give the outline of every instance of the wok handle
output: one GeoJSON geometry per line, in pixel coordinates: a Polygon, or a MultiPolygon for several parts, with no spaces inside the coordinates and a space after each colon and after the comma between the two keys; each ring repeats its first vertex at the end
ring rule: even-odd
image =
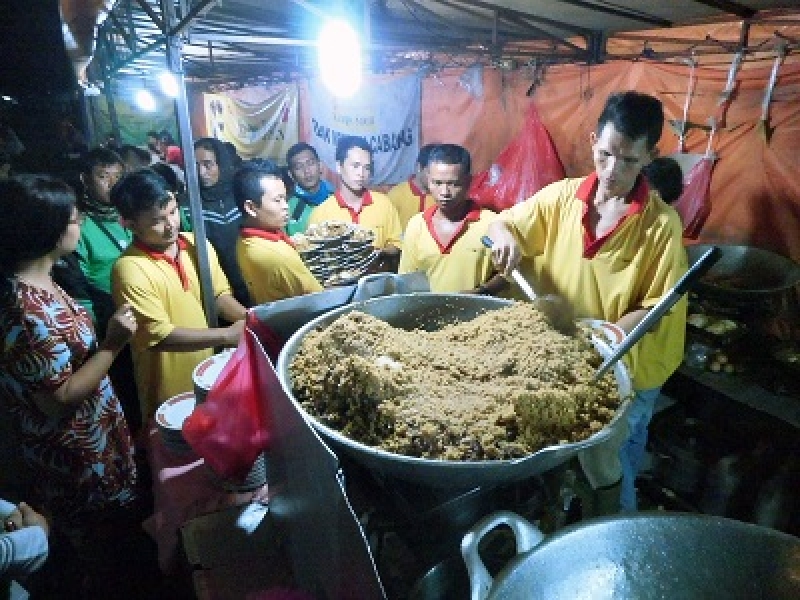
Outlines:
{"type": "Polygon", "coordinates": [[[506,525],[510,527],[516,539],[516,551],[518,555],[528,552],[540,543],[544,538],[544,534],[537,528],[519,515],[509,511],[498,511],[482,519],[467,532],[461,543],[461,552],[467,567],[470,581],[470,600],[487,600],[494,580],[489,573],[479,555],[478,548],[483,537],[500,525],[506,525]]]}

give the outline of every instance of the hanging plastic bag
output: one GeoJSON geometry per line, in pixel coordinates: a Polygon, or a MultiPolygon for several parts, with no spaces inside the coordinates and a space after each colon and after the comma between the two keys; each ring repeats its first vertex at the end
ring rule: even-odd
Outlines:
{"type": "Polygon", "coordinates": [[[205,402],[197,406],[183,424],[183,436],[195,452],[202,457],[214,472],[225,479],[240,481],[246,477],[260,453],[267,449],[270,439],[270,425],[262,400],[257,376],[256,351],[256,335],[262,342],[272,358],[280,349],[280,341],[270,329],[261,324],[250,311],[247,317],[247,326],[235,351],[209,391],[205,402]]]}
{"type": "Polygon", "coordinates": [[[549,133],[541,121],[535,108],[532,103],[528,109],[522,130],[500,154],[489,170],[474,175],[469,192],[471,198],[481,206],[497,211],[503,210],[527,199],[547,185],[565,177],[565,171],[549,133]]]}
{"type": "Polygon", "coordinates": [[[672,205],[681,217],[684,229],[684,236],[691,239],[696,239],[711,211],[710,191],[711,177],[715,161],[715,157],[706,155],[699,161],[693,167],[684,178],[684,189],[681,195],[672,205]]]}

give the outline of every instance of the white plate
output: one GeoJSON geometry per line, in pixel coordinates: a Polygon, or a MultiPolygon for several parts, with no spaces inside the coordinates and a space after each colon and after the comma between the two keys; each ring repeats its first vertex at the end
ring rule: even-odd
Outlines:
{"type": "Polygon", "coordinates": [[[580,320],[580,321],[589,325],[596,334],[600,335],[603,342],[612,344],[612,348],[617,346],[623,341],[626,336],[625,332],[615,324],[604,320],[585,318],[580,320]]]}
{"type": "Polygon", "coordinates": [[[158,426],[166,430],[180,432],[184,421],[193,411],[196,404],[195,397],[193,392],[184,392],[165,401],[157,410],[155,414],[155,420],[158,426]]]}
{"type": "Polygon", "coordinates": [[[193,380],[195,387],[208,392],[211,388],[232,355],[235,349],[227,349],[222,352],[214,355],[200,362],[193,371],[193,380]]]}

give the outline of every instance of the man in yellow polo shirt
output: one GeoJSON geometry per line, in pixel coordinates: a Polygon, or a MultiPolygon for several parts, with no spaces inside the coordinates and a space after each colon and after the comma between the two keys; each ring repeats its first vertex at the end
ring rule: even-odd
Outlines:
{"type": "Polygon", "coordinates": [[[236,248],[237,259],[252,301],[259,304],[310,293],[322,291],[322,287],[305,265],[284,229],[289,220],[289,211],[286,188],[279,169],[274,165],[267,164],[262,166],[245,166],[237,171],[233,180],[233,191],[236,202],[244,217],[243,225],[236,248]]]}
{"type": "Polygon", "coordinates": [[[373,160],[372,151],[366,139],[356,136],[343,136],[338,141],[335,155],[340,184],[335,194],[313,209],[309,219],[309,225],[332,220],[354,223],[372,231],[375,236],[374,245],[380,252],[380,257],[387,269],[395,265],[400,253],[400,242],[402,231],[397,211],[386,195],[366,189],[372,173],[373,160]]]}
{"type": "Polygon", "coordinates": [[[411,217],[406,230],[398,272],[402,274],[414,271],[424,272],[428,277],[431,291],[473,293],[492,295],[506,287],[506,281],[502,275],[497,274],[492,263],[491,252],[481,243],[481,236],[485,235],[494,213],[476,206],[468,197],[472,158],[464,147],[453,144],[437,145],[431,152],[428,164],[429,174],[428,181],[435,205],[411,217]]]}
{"type": "Polygon", "coordinates": [[[148,169],[142,169],[124,176],[112,189],[111,198],[120,215],[122,223],[133,232],[133,242],[115,263],[112,272],[112,294],[117,305],[127,302],[131,304],[139,325],[131,343],[136,381],[144,423],[152,416],[160,404],[177,394],[193,390],[192,372],[198,363],[212,355],[215,347],[237,345],[244,327],[245,308],[232,296],[230,286],[220,266],[212,246],[207,243],[213,291],[219,316],[234,324],[227,327],[208,328],[201,295],[195,239],[191,233],[180,233],[180,215],[177,201],[160,176],[148,169]]]}
{"type": "Polygon", "coordinates": [[[434,205],[434,200],[428,185],[428,168],[429,156],[436,144],[429,144],[420,148],[417,159],[415,172],[407,180],[392,187],[387,193],[389,198],[397,210],[403,231],[405,231],[411,217],[434,205]]]}
{"type": "MultiPolygon", "coordinates": [[[[655,156],[664,121],[662,103],[652,96],[631,92],[610,95],[590,139],[596,171],[584,179],[568,179],[549,185],[528,200],[505,211],[490,226],[495,264],[506,272],[518,264],[523,274],[542,287],[541,293],[559,293],[573,306],[577,316],[610,320],[629,333],[687,270],[687,257],[682,244],[682,228],[678,214],[651,191],[641,171],[655,156]]],[[[685,331],[686,303],[684,298],[633,348],[626,358],[633,380],[635,397],[628,421],[629,434],[618,453],[621,470],[621,495],[615,482],[587,476],[595,488],[608,488],[597,500],[603,505],[616,495],[617,509],[636,510],[635,478],[644,455],[648,426],[660,387],[682,362],[685,331]]]]}

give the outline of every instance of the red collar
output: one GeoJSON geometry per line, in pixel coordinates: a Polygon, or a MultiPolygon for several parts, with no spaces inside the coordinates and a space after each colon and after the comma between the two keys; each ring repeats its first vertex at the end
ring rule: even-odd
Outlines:
{"type": "Polygon", "coordinates": [[[465,232],[467,228],[467,223],[479,221],[481,210],[471,199],[469,202],[469,210],[464,218],[460,223],[459,228],[446,245],[443,245],[436,232],[433,223],[433,217],[438,209],[437,205],[432,206],[423,211],[423,218],[431,235],[442,254],[448,254],[456,242],[465,232]]]}
{"type": "Polygon", "coordinates": [[[334,195],[340,207],[346,210],[350,213],[351,219],[353,223],[359,224],[360,214],[364,207],[372,204],[373,200],[369,190],[365,190],[361,198],[361,205],[357,211],[347,204],[344,201],[339,191],[337,190],[334,195]]]}
{"type": "Polygon", "coordinates": [[[635,184],[628,196],[630,202],[626,214],[615,224],[614,228],[599,238],[595,238],[589,227],[588,216],[589,203],[593,200],[598,184],[598,178],[596,172],[585,178],[576,191],[576,197],[584,203],[582,216],[583,234],[583,257],[589,259],[594,257],[602,246],[621,226],[628,217],[642,212],[649,198],[649,188],[646,178],[639,175],[635,184]]]}
{"type": "Polygon", "coordinates": [[[418,198],[419,202],[419,212],[423,212],[425,209],[425,201],[427,194],[420,189],[414,182],[414,177],[413,175],[409,177],[408,182],[411,193],[418,198]]]}
{"type": "Polygon", "coordinates": [[[175,259],[164,252],[158,251],[136,239],[134,240],[133,245],[154,260],[164,260],[175,268],[179,276],[184,290],[189,290],[189,282],[185,270],[180,261],[180,252],[188,249],[189,244],[180,233],[177,240],[178,251],[175,259]]]}
{"type": "Polygon", "coordinates": [[[242,228],[240,232],[242,237],[246,238],[249,237],[256,237],[270,241],[277,242],[282,241],[294,248],[295,247],[294,243],[288,235],[284,231],[276,232],[272,232],[256,228],[242,228]]]}

